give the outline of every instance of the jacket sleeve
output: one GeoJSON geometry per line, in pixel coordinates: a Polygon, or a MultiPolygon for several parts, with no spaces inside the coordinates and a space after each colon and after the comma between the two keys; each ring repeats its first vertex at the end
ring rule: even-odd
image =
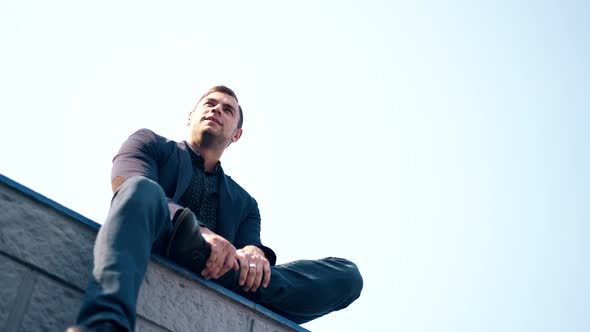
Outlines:
{"type": "MultiPolygon", "coordinates": [[[[111,174],[111,182],[113,193],[127,179],[134,176],[143,176],[158,183],[158,162],[162,160],[166,160],[167,156],[162,156],[166,152],[161,147],[166,143],[164,138],[147,129],[140,129],[131,135],[122,145],[118,152],[113,159],[113,164],[111,174]]],[[[177,212],[183,209],[183,207],[174,202],[169,198],[167,197],[171,221],[177,212]]]]}
{"type": "Polygon", "coordinates": [[[261,220],[257,202],[251,197],[252,203],[246,217],[239,227],[236,235],[236,239],[235,243],[237,248],[242,248],[248,245],[254,245],[261,249],[272,267],[276,264],[276,253],[270,248],[262,245],[260,238],[261,224],[261,220]]]}
{"type": "Polygon", "coordinates": [[[158,172],[157,161],[159,157],[157,149],[157,136],[152,132],[146,129],[140,129],[131,135],[122,145],[118,152],[113,159],[113,164],[111,174],[111,180],[113,192],[117,190],[120,185],[127,179],[134,176],[143,176],[157,182],[158,180],[158,172]]]}

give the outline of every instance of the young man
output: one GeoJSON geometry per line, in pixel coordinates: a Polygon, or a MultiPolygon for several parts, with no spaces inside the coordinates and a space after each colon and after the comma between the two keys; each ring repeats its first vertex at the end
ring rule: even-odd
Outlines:
{"type": "Polygon", "coordinates": [[[185,142],[173,142],[146,129],[135,132],[123,144],[113,161],[112,184],[114,193],[108,217],[97,235],[94,251],[94,268],[78,318],[78,326],[69,328],[66,332],[85,331],[134,331],[137,296],[152,252],[161,254],[193,271],[298,323],[303,323],[347,306],[360,296],[362,288],[362,278],[356,266],[348,260],[332,257],[319,260],[303,260],[275,266],[276,254],[260,242],[260,217],[256,201],[224,172],[219,161],[226,148],[239,140],[242,134],[243,112],[234,91],[224,86],[216,86],[205,92],[188,118],[189,135],[185,142]]]}

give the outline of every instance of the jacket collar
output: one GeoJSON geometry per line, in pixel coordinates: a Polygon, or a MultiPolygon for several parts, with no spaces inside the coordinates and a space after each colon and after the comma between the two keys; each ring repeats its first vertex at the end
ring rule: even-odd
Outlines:
{"type": "MultiPolygon", "coordinates": [[[[177,202],[187,189],[193,174],[191,155],[191,150],[186,141],[182,141],[177,143],[179,150],[179,166],[176,190],[174,200],[177,202]]],[[[218,164],[217,176],[219,177],[219,189],[220,199],[225,196],[232,200],[234,199],[231,189],[230,191],[228,180],[230,177],[225,174],[221,165],[222,164],[218,164]]]]}

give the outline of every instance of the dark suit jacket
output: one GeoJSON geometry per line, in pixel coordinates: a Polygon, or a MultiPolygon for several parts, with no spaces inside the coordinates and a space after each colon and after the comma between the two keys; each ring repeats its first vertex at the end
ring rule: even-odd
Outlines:
{"type": "MultiPolygon", "coordinates": [[[[143,176],[153,180],[161,186],[167,196],[171,219],[174,218],[176,212],[184,208],[177,203],[189,185],[193,174],[192,164],[187,143],[171,141],[147,129],[140,129],[134,133],[124,142],[116,156],[114,157],[111,178],[114,188],[128,178],[134,176],[143,176]]],[[[231,242],[237,248],[241,248],[247,245],[255,245],[262,249],[272,266],[276,263],[276,255],[270,248],[263,246],[260,240],[260,216],[257,203],[249,194],[221,170],[219,174],[219,192],[217,214],[217,228],[216,233],[231,242]]]]}

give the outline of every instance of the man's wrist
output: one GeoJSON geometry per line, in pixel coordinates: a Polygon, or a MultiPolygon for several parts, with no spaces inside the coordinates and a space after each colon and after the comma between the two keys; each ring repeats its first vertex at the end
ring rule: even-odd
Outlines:
{"type": "Polygon", "coordinates": [[[199,226],[201,233],[202,234],[210,235],[211,234],[216,234],[213,232],[208,228],[204,226],[199,226]]]}

